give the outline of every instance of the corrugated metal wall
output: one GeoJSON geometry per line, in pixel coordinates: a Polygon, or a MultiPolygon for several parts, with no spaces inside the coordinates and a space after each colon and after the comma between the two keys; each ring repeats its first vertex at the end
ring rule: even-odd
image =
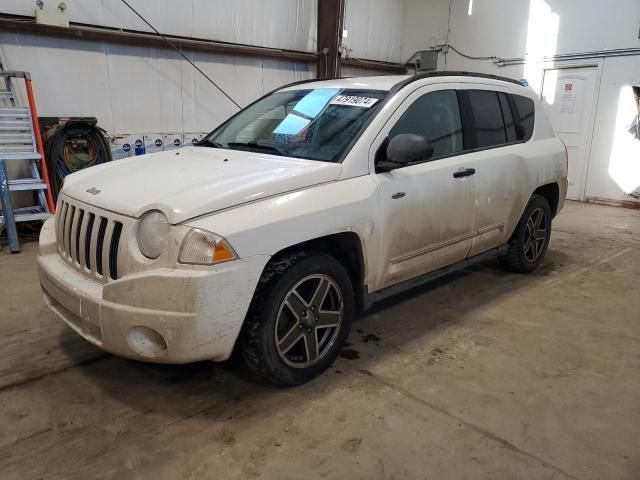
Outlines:
{"type": "MultiPolygon", "coordinates": [[[[0,32],[0,55],[7,68],[32,72],[40,116],[96,116],[101,126],[112,134],[203,132],[210,131],[237,109],[190,65],[169,49],[137,47],[101,42],[54,38],[20,33],[0,32]]],[[[316,51],[317,0],[128,0],[138,11],[162,32],[167,34],[303,51],[316,51]]],[[[315,65],[281,60],[203,53],[185,52],[195,62],[239,103],[244,105],[279,85],[315,76],[315,65]]],[[[346,0],[345,28],[350,32],[346,42],[351,57],[390,61],[402,61],[403,21],[405,0],[346,0]]],[[[67,0],[69,18],[74,22],[142,31],[151,30],[119,0],[67,0]]],[[[34,16],[35,3],[29,0],[0,0],[0,13],[34,16]]],[[[53,9],[55,2],[46,1],[46,8],[53,9]]],[[[346,74],[363,74],[362,70],[351,72],[348,67],[346,74]]]]}
{"type": "MultiPolygon", "coordinates": [[[[0,55],[7,68],[32,72],[40,116],[96,116],[101,126],[112,134],[147,133],[208,132],[237,109],[187,62],[171,50],[3,32],[0,36],[0,55]]],[[[131,0],[132,5],[163,33],[280,48],[315,51],[316,0],[233,0],[185,0],[179,1],[131,0]]],[[[278,60],[195,52],[184,52],[239,103],[244,105],[279,85],[313,76],[315,67],[309,64],[278,60]]],[[[67,0],[70,21],[149,32],[148,27],[118,0],[67,0]]],[[[34,15],[35,4],[22,0],[0,0],[0,12],[24,15],[34,15]]],[[[53,8],[50,2],[46,2],[47,8],[53,8]]]]}
{"type": "MultiPolygon", "coordinates": [[[[160,133],[209,131],[238,109],[189,64],[176,53],[170,50],[66,39],[56,39],[34,35],[2,33],[0,37],[0,53],[8,69],[31,71],[40,116],[96,116],[104,129],[115,134],[154,132],[160,133]]],[[[313,76],[315,70],[308,64],[277,60],[203,53],[185,52],[198,66],[210,76],[241,105],[246,104],[279,85],[313,76]]]]}
{"type": "Polygon", "coordinates": [[[348,47],[348,57],[361,58],[392,62],[402,62],[401,48],[403,31],[404,0],[345,0],[345,28],[348,32],[347,39],[342,42],[348,47]]]}
{"type": "MultiPolygon", "coordinates": [[[[161,32],[165,34],[296,50],[315,51],[317,0],[129,0],[130,4],[161,32]]],[[[75,22],[134,30],[152,31],[119,0],[65,0],[71,22],[75,22]]],[[[0,0],[0,12],[17,15],[34,16],[35,0],[0,0]]],[[[59,0],[45,0],[46,8],[54,8],[59,0]]]]}

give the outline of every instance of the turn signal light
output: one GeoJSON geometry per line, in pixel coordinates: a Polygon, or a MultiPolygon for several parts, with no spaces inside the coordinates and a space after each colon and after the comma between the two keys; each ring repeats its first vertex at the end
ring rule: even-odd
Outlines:
{"type": "Polygon", "coordinates": [[[202,265],[211,265],[237,259],[237,255],[225,239],[211,232],[196,228],[192,228],[183,240],[180,251],[179,258],[179,263],[202,265]]]}

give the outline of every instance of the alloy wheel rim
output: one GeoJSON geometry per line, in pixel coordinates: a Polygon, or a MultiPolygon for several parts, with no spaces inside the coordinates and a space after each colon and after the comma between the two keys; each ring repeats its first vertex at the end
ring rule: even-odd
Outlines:
{"type": "Polygon", "coordinates": [[[528,219],[525,227],[524,244],[523,248],[525,257],[530,263],[537,261],[543,253],[547,237],[548,224],[546,212],[541,208],[536,208],[531,214],[528,219]]]}
{"type": "Polygon", "coordinates": [[[336,282],[329,276],[322,274],[313,274],[304,278],[294,285],[285,296],[279,308],[275,325],[274,335],[277,352],[281,359],[288,365],[295,368],[305,368],[313,365],[320,361],[330,351],[338,336],[343,318],[344,306],[341,291],[336,282]]]}

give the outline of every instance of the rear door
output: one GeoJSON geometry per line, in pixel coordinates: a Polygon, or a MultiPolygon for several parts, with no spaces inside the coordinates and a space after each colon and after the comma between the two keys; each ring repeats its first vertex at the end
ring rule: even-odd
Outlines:
{"type": "Polygon", "coordinates": [[[462,89],[463,104],[467,111],[474,150],[470,164],[476,170],[477,184],[477,215],[475,227],[475,234],[469,256],[473,256],[500,245],[505,242],[527,199],[522,196],[527,190],[527,180],[525,176],[524,158],[519,155],[519,150],[526,134],[518,129],[511,109],[512,97],[507,94],[507,90],[497,86],[489,90],[486,86],[469,84],[462,89]]]}
{"type": "Polygon", "coordinates": [[[433,143],[435,153],[428,161],[373,175],[378,186],[381,215],[380,228],[382,250],[380,270],[381,276],[376,283],[376,289],[388,286],[464,259],[469,251],[474,230],[476,207],[476,177],[471,174],[460,174],[467,170],[469,158],[463,154],[464,147],[461,117],[457,92],[454,87],[438,86],[421,87],[411,94],[392,115],[373,143],[370,155],[372,165],[376,156],[386,151],[386,141],[401,133],[411,133],[423,135],[433,143]]]}

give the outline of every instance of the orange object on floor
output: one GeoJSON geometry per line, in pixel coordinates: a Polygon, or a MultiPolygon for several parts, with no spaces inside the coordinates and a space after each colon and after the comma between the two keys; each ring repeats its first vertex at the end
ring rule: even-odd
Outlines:
{"type": "Polygon", "coordinates": [[[53,200],[46,162],[42,139],[39,124],[35,101],[33,92],[31,79],[25,76],[25,84],[28,101],[31,112],[32,121],[37,150],[41,157],[40,166],[42,180],[46,183],[47,187],[46,193],[47,203],[50,213],[55,214],[55,204],[53,200]]]}

